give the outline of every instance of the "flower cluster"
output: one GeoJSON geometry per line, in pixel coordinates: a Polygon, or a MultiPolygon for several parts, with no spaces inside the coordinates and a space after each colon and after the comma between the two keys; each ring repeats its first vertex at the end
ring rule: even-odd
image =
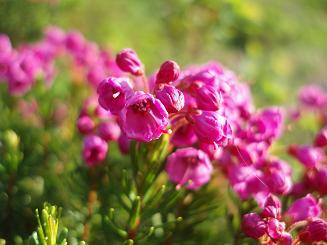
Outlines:
{"type": "Polygon", "coordinates": [[[38,79],[42,78],[49,87],[56,74],[55,63],[55,59],[66,54],[73,59],[74,69],[79,74],[83,74],[86,79],[92,86],[96,87],[103,78],[108,75],[119,75],[120,73],[114,61],[108,52],[99,48],[95,43],[87,41],[80,33],[74,31],[66,33],[61,29],[54,27],[50,27],[45,32],[44,39],[37,43],[27,45],[27,44],[14,49],[8,37],[4,34],[0,34],[0,81],[5,81],[8,85],[8,90],[11,95],[23,95],[29,91],[33,85],[35,85],[38,79]]]}
{"type": "Polygon", "coordinates": [[[292,204],[284,214],[282,214],[281,203],[279,199],[275,196],[271,195],[267,198],[260,214],[254,213],[244,214],[241,227],[243,232],[248,236],[259,240],[261,244],[274,244],[291,245],[293,239],[291,233],[294,229],[304,226],[304,228],[299,232],[299,236],[294,241],[308,242],[323,241],[327,239],[327,222],[322,219],[318,218],[321,214],[321,203],[315,199],[312,195],[308,194],[308,195],[297,200],[292,204]]]}

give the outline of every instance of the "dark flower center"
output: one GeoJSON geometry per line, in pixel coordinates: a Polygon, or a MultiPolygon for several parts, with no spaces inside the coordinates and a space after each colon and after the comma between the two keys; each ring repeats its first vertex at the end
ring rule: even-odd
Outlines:
{"type": "Polygon", "coordinates": [[[151,106],[151,102],[147,99],[144,99],[132,105],[132,108],[134,112],[140,112],[144,113],[149,111],[151,106]]]}

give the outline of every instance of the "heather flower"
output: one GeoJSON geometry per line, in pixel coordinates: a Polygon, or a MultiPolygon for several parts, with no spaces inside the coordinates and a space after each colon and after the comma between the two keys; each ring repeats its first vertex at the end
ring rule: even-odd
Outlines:
{"type": "Polygon", "coordinates": [[[63,45],[65,41],[65,35],[64,31],[57,27],[48,27],[45,32],[45,41],[50,44],[56,47],[63,45]]]}
{"type": "Polygon", "coordinates": [[[273,239],[280,239],[285,230],[285,224],[284,222],[280,222],[278,219],[272,218],[268,218],[267,223],[267,234],[273,239]]]}
{"type": "Polygon", "coordinates": [[[157,139],[161,136],[168,124],[168,114],[164,106],[160,101],[161,100],[156,99],[150,94],[138,91],[126,101],[126,104],[120,114],[121,125],[124,132],[130,140],[131,139],[147,142],[157,139]]]}
{"type": "Polygon", "coordinates": [[[201,110],[210,111],[215,111],[219,109],[222,102],[222,97],[220,93],[214,88],[209,86],[202,86],[196,90],[196,96],[197,108],[201,110]]]}
{"type": "Polygon", "coordinates": [[[131,73],[131,74],[136,76],[140,76],[144,74],[143,67],[143,66],[139,58],[135,52],[131,49],[127,48],[119,52],[116,57],[116,62],[120,69],[123,71],[131,73]]]}
{"type": "Polygon", "coordinates": [[[217,160],[220,156],[222,154],[223,148],[219,147],[216,146],[212,144],[208,144],[203,142],[200,142],[199,148],[207,154],[211,160],[217,160]]]}
{"type": "Polygon", "coordinates": [[[156,98],[160,100],[165,107],[168,113],[175,113],[181,110],[184,106],[184,96],[182,92],[171,85],[164,85],[156,91],[156,98]]]}
{"type": "Polygon", "coordinates": [[[177,63],[173,61],[169,60],[168,60],[161,64],[161,65],[159,70],[156,76],[156,83],[169,83],[174,81],[178,78],[180,73],[180,69],[177,63]]]}
{"type": "Polygon", "coordinates": [[[317,241],[326,241],[327,239],[327,222],[321,219],[317,218],[310,220],[307,226],[299,233],[299,240],[302,242],[307,243],[311,243],[317,241]]]}
{"type": "Polygon", "coordinates": [[[248,135],[248,139],[252,141],[265,141],[269,143],[274,139],[278,138],[280,135],[282,130],[283,120],[283,113],[281,109],[274,107],[270,107],[272,108],[267,108],[261,111],[252,117],[249,122],[248,135]]]}
{"type": "Polygon", "coordinates": [[[319,148],[310,146],[302,145],[296,146],[298,145],[294,145],[289,147],[289,153],[302,163],[305,167],[310,168],[312,168],[318,166],[322,160],[324,156],[323,151],[319,148]]]}
{"type": "Polygon", "coordinates": [[[244,235],[251,237],[255,239],[258,239],[263,236],[266,232],[266,225],[265,223],[258,214],[254,213],[248,213],[243,216],[241,227],[243,232],[246,234],[244,235]]]}
{"type": "Polygon", "coordinates": [[[10,40],[7,35],[3,34],[0,34],[0,61],[7,60],[12,54],[12,46],[10,40]]]}
{"type": "Polygon", "coordinates": [[[320,87],[316,85],[309,85],[302,87],[300,91],[298,96],[301,103],[308,107],[319,109],[324,106],[327,106],[327,93],[323,91],[324,90],[320,87]]]}
{"type": "Polygon", "coordinates": [[[219,145],[226,145],[232,138],[232,131],[231,127],[229,123],[225,117],[220,115],[216,112],[202,111],[202,113],[198,115],[194,115],[192,118],[194,121],[194,130],[200,141],[208,143],[213,143],[219,145]]]}
{"type": "Polygon", "coordinates": [[[99,136],[106,141],[114,141],[118,140],[119,137],[121,132],[120,128],[116,122],[110,121],[106,121],[108,122],[103,122],[98,125],[97,130],[99,136]]]}
{"type": "MultiPolygon", "coordinates": [[[[196,134],[194,133],[194,129],[192,125],[188,123],[178,127],[173,133],[170,140],[172,144],[178,147],[185,147],[194,144],[197,140],[196,134]]],[[[172,124],[173,129],[175,125],[172,122],[172,124]]]]}
{"type": "Polygon", "coordinates": [[[118,114],[123,108],[125,106],[127,94],[131,93],[131,89],[127,80],[122,79],[118,78],[110,77],[104,80],[98,85],[97,92],[99,96],[98,101],[100,105],[100,106],[114,114],[118,114]]]}
{"type": "Polygon", "coordinates": [[[78,118],[77,123],[77,127],[80,133],[83,134],[87,134],[91,133],[94,129],[95,128],[95,124],[92,119],[88,116],[82,116],[78,118]]]}
{"type": "Polygon", "coordinates": [[[310,218],[317,217],[321,214],[321,207],[320,202],[315,199],[311,194],[309,194],[304,197],[297,200],[289,207],[285,214],[285,217],[291,221],[291,223],[303,220],[310,218]]]}
{"type": "Polygon", "coordinates": [[[315,146],[320,147],[326,147],[327,145],[327,126],[325,126],[317,135],[315,138],[314,142],[315,146]]]}
{"type": "Polygon", "coordinates": [[[292,245],[292,237],[290,233],[284,231],[281,235],[279,239],[278,240],[280,245],[292,245]]]}
{"type": "Polygon", "coordinates": [[[89,135],[84,138],[83,153],[83,157],[89,167],[91,167],[98,164],[105,159],[108,149],[108,144],[102,139],[98,136],[94,135],[89,135]]]}
{"type": "Polygon", "coordinates": [[[282,172],[277,170],[272,170],[265,176],[266,182],[269,187],[271,192],[275,194],[283,195],[288,193],[291,189],[292,185],[291,177],[282,172]]]}
{"type": "Polygon", "coordinates": [[[262,217],[265,218],[273,218],[280,219],[281,217],[281,203],[279,199],[275,196],[273,195],[269,195],[266,200],[264,206],[264,208],[261,214],[262,217]]]}
{"type": "Polygon", "coordinates": [[[87,73],[86,77],[90,85],[94,86],[92,87],[97,87],[99,84],[103,79],[106,75],[106,72],[102,64],[96,64],[92,66],[91,66],[87,73]]]}
{"type": "Polygon", "coordinates": [[[75,54],[79,54],[78,53],[83,51],[85,44],[85,40],[83,36],[78,32],[68,32],[65,39],[65,43],[67,50],[75,54]]]}
{"type": "Polygon", "coordinates": [[[166,169],[170,180],[180,186],[186,185],[184,186],[189,189],[194,190],[198,189],[205,184],[210,180],[213,168],[209,159],[207,155],[202,151],[191,147],[187,148],[179,149],[170,155],[167,160],[166,169]]]}

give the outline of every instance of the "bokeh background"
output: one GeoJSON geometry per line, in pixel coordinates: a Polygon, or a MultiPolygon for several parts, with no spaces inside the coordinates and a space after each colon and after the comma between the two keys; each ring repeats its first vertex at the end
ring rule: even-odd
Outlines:
{"type": "Polygon", "coordinates": [[[125,47],[134,48],[145,63],[148,72],[152,72],[164,60],[169,58],[177,61],[182,66],[193,63],[202,63],[213,59],[217,60],[238,73],[240,77],[252,84],[252,88],[257,104],[264,105],[273,104],[283,104],[294,100],[296,88],[305,83],[326,83],[327,31],[327,2],[323,0],[287,0],[159,0],[154,1],[142,0],[107,0],[94,0],[90,1],[72,0],[0,0],[0,31],[8,34],[14,43],[37,40],[41,36],[43,28],[49,25],[57,25],[67,30],[75,29],[80,31],[89,39],[111,49],[115,52],[125,47]]]}
{"type": "MultiPolygon", "coordinates": [[[[113,54],[125,47],[131,47],[136,51],[146,67],[147,74],[151,74],[165,59],[173,59],[183,67],[192,64],[200,64],[213,60],[217,60],[237,73],[242,79],[250,84],[255,103],[259,107],[270,105],[295,105],[296,101],[297,89],[304,84],[315,83],[327,88],[327,0],[152,0],[0,0],[0,33],[7,33],[14,45],[41,40],[43,30],[50,25],[55,25],[67,30],[79,30],[89,39],[111,50],[113,54]]],[[[46,201],[65,207],[64,224],[78,235],[83,227],[76,226],[86,218],[75,210],[81,210],[84,215],[87,211],[85,207],[87,183],[83,183],[83,176],[76,176],[76,168],[84,174],[80,157],[81,145],[81,138],[72,137],[77,135],[75,124],[80,105],[87,94],[84,90],[76,96],[72,91],[76,87],[70,83],[66,69],[55,78],[63,82],[56,83],[50,93],[38,95],[38,91],[34,92],[38,101],[64,101],[70,105],[68,119],[63,126],[55,127],[49,109],[51,104],[40,104],[45,120],[43,128],[35,126],[28,122],[22,123],[20,115],[14,113],[0,103],[0,129],[13,129],[21,138],[21,149],[24,155],[20,171],[21,177],[18,181],[19,191],[12,209],[16,211],[15,228],[24,238],[30,234],[34,218],[34,208],[46,201]]],[[[278,149],[291,143],[309,143],[317,129],[314,119],[307,117],[300,122],[300,127],[286,135],[275,147],[275,151],[295,166],[295,172],[301,171],[297,164],[278,149]]],[[[231,239],[223,219],[217,218],[214,226],[202,226],[203,233],[198,231],[197,236],[213,237],[211,244],[222,243],[231,239]]],[[[121,158],[115,145],[110,145],[110,162],[120,164],[127,161],[121,158]]],[[[4,86],[2,86],[1,100],[10,101],[4,86]]],[[[0,192],[0,211],[5,198],[4,192],[0,192]]],[[[226,202],[220,198],[223,210],[226,202]]],[[[21,241],[17,235],[15,242],[21,241]]],[[[100,235],[98,241],[104,240],[100,235]]]]}

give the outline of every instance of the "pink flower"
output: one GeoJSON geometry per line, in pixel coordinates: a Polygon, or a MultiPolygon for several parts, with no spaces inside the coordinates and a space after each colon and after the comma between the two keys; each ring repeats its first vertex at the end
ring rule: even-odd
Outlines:
{"type": "Polygon", "coordinates": [[[180,73],[180,69],[177,63],[173,61],[169,60],[167,60],[162,64],[156,76],[156,83],[169,83],[174,81],[178,78],[180,73]]]}
{"type": "Polygon", "coordinates": [[[191,118],[194,120],[194,130],[200,141],[208,143],[213,143],[219,145],[226,145],[228,141],[232,140],[232,131],[231,127],[229,123],[225,117],[218,114],[217,112],[203,111],[200,115],[195,115],[191,118]]]}
{"type": "Polygon", "coordinates": [[[320,147],[326,147],[327,145],[327,126],[325,126],[317,135],[314,142],[315,144],[315,146],[320,147]]]}
{"type": "Polygon", "coordinates": [[[280,108],[274,107],[270,107],[272,108],[267,108],[261,111],[252,117],[249,122],[248,135],[248,139],[252,141],[265,141],[269,143],[274,139],[278,138],[281,134],[283,123],[283,112],[280,108]]]}
{"type": "Polygon", "coordinates": [[[171,85],[164,85],[156,91],[156,98],[160,100],[165,107],[168,113],[175,113],[181,110],[184,106],[184,96],[182,92],[171,85]]]}
{"type": "Polygon", "coordinates": [[[90,135],[85,137],[84,141],[83,152],[83,157],[89,167],[95,166],[105,159],[107,154],[108,148],[108,146],[106,142],[98,136],[94,135],[90,135]]]}
{"type": "Polygon", "coordinates": [[[123,108],[125,106],[127,94],[131,93],[131,89],[127,80],[122,79],[118,78],[110,77],[104,80],[98,85],[97,92],[99,96],[98,99],[100,106],[114,114],[118,114],[123,108]]]}
{"type": "Polygon", "coordinates": [[[254,213],[248,213],[243,216],[241,227],[246,236],[251,237],[255,239],[258,239],[263,236],[266,232],[266,225],[265,223],[258,214],[254,213]]]}
{"type": "Polygon", "coordinates": [[[166,169],[170,180],[180,186],[184,185],[188,189],[194,190],[198,189],[205,184],[210,180],[213,169],[210,161],[207,155],[202,151],[190,147],[188,148],[179,149],[170,155],[167,160],[166,169]]]}
{"type": "Polygon", "coordinates": [[[95,126],[95,125],[92,119],[88,116],[82,116],[78,118],[77,123],[77,127],[80,133],[83,134],[88,134],[92,132],[94,130],[95,126]]]}
{"type": "Polygon", "coordinates": [[[268,218],[267,225],[267,232],[269,236],[273,239],[280,239],[285,230],[285,224],[284,222],[280,222],[278,219],[272,218],[268,218]]]}
{"type": "Polygon", "coordinates": [[[119,137],[121,132],[120,128],[117,123],[112,121],[107,121],[109,122],[103,122],[99,124],[97,129],[98,133],[99,136],[106,141],[114,141],[118,140],[119,137]]]}
{"type": "Polygon", "coordinates": [[[10,40],[7,35],[3,34],[0,34],[0,61],[5,60],[7,60],[12,54],[12,46],[10,40]]]}
{"type": "Polygon", "coordinates": [[[311,243],[317,241],[326,241],[327,239],[327,222],[321,219],[317,218],[310,220],[309,223],[299,234],[299,240],[302,242],[307,243],[311,243]]]}
{"type": "Polygon", "coordinates": [[[308,107],[319,109],[322,107],[327,106],[327,93],[323,91],[324,90],[320,87],[316,85],[309,85],[302,87],[300,91],[298,96],[301,103],[308,107]]]}
{"type": "Polygon", "coordinates": [[[144,74],[143,67],[143,66],[139,58],[135,52],[131,49],[127,48],[119,52],[116,57],[116,62],[119,67],[122,71],[128,72],[136,76],[140,76],[144,74]]]}
{"type": "Polygon", "coordinates": [[[222,97],[220,93],[214,87],[206,86],[202,86],[196,90],[196,96],[195,94],[197,104],[197,108],[201,110],[210,111],[215,111],[219,109],[221,105],[222,101],[222,97]]]}
{"type": "Polygon", "coordinates": [[[297,200],[289,207],[285,214],[285,217],[291,221],[291,223],[310,218],[317,217],[321,214],[321,207],[320,202],[315,199],[311,194],[309,194],[304,197],[297,200]]]}
{"type": "Polygon", "coordinates": [[[264,206],[264,208],[261,214],[262,217],[265,218],[273,218],[280,219],[281,217],[281,203],[279,199],[275,196],[273,195],[269,195],[266,200],[264,206]]]}
{"type": "Polygon", "coordinates": [[[290,176],[287,175],[281,171],[275,170],[271,170],[265,177],[267,185],[268,183],[269,188],[272,193],[282,195],[286,194],[290,191],[292,186],[292,182],[290,176]]]}
{"type": "Polygon", "coordinates": [[[294,145],[289,147],[289,153],[302,163],[305,167],[310,168],[317,167],[320,163],[322,160],[324,156],[323,151],[319,148],[310,146],[302,145],[296,146],[298,145],[294,145]]]}
{"type": "Polygon", "coordinates": [[[77,54],[80,52],[82,52],[85,46],[86,42],[83,36],[78,32],[74,32],[76,31],[67,33],[65,40],[65,43],[67,50],[75,54],[77,54]]]}
{"type": "MultiPolygon", "coordinates": [[[[193,144],[197,141],[197,138],[194,132],[194,129],[192,125],[188,123],[181,126],[174,132],[171,138],[171,143],[176,146],[179,147],[186,147],[193,144]]],[[[174,125],[172,122],[172,126],[174,127],[174,125]]]]}
{"type": "Polygon", "coordinates": [[[63,45],[65,41],[65,35],[64,31],[57,27],[51,26],[52,27],[48,27],[45,31],[45,41],[57,47],[63,45]]]}
{"type": "Polygon", "coordinates": [[[157,139],[161,136],[168,124],[168,113],[163,105],[160,100],[156,99],[150,94],[138,91],[126,101],[126,104],[120,114],[120,118],[123,130],[126,135],[130,139],[147,142],[157,139]]]}

